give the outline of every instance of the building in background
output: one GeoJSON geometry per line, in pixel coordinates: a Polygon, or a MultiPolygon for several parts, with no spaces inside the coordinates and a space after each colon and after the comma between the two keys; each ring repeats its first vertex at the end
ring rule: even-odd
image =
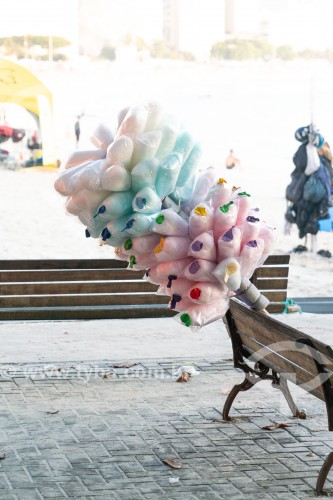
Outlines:
{"type": "Polygon", "coordinates": [[[209,60],[211,48],[213,44],[224,39],[225,10],[224,1],[218,0],[164,0],[163,5],[163,29],[164,41],[170,49],[182,52],[190,52],[199,60],[209,60]]]}

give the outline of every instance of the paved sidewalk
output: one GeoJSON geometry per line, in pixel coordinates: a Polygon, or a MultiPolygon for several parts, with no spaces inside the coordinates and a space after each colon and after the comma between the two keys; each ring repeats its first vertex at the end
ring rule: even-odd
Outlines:
{"type": "MultiPolygon", "coordinates": [[[[71,362],[48,364],[0,364],[0,456],[6,455],[0,462],[0,500],[74,499],[100,500],[113,499],[178,499],[279,499],[314,498],[313,489],[318,471],[326,454],[333,450],[333,434],[328,432],[323,403],[300,391],[297,395],[299,406],[306,408],[309,418],[305,420],[293,420],[279,391],[272,389],[268,382],[262,382],[236,399],[234,411],[235,421],[227,424],[221,421],[221,411],[226,395],[233,384],[242,380],[243,376],[233,368],[230,360],[214,362],[208,360],[183,358],[144,361],[129,368],[114,368],[114,362],[89,361],[85,363],[71,362]],[[175,369],[191,361],[201,373],[186,383],[176,383],[175,369]],[[176,458],[183,463],[182,469],[173,469],[162,461],[167,458],[176,458]],[[261,429],[266,424],[287,422],[291,426],[269,431],[261,429]]],[[[327,482],[326,488],[333,496],[333,482],[327,482]]]]}

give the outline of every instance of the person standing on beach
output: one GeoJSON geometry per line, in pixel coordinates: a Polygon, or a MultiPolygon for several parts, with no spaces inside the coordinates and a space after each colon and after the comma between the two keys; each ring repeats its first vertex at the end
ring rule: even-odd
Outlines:
{"type": "Polygon", "coordinates": [[[229,154],[226,159],[226,163],[225,165],[227,169],[231,169],[235,167],[240,165],[240,160],[236,157],[235,157],[233,149],[230,149],[229,154]]]}
{"type": "Polygon", "coordinates": [[[77,119],[74,126],[76,139],[76,147],[78,147],[80,136],[81,131],[80,126],[80,116],[77,116],[77,119]]]}

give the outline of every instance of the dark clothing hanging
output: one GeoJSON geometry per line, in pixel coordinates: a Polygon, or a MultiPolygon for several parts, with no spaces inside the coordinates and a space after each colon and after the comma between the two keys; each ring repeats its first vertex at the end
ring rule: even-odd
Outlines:
{"type": "Polygon", "coordinates": [[[324,155],[319,155],[320,163],[320,167],[310,175],[305,175],[305,170],[307,166],[307,143],[303,143],[298,149],[294,155],[293,160],[295,167],[291,175],[292,179],[286,190],[287,210],[285,217],[288,222],[297,224],[299,232],[299,237],[302,238],[309,234],[316,235],[319,229],[318,221],[327,217],[328,213],[328,209],[332,203],[331,196],[332,174],[332,168],[331,163],[324,155]]]}

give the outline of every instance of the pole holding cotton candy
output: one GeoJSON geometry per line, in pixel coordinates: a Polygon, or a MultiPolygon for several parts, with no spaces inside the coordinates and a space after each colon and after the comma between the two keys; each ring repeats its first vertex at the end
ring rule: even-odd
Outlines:
{"type": "Polygon", "coordinates": [[[128,268],[146,270],[145,279],[159,286],[157,293],[170,297],[169,308],[178,312],[175,320],[190,328],[198,328],[223,317],[229,306],[230,297],[235,296],[257,310],[264,310],[269,302],[250,281],[253,271],[261,265],[270,253],[276,237],[276,231],[265,220],[250,194],[242,187],[230,187],[226,180],[219,177],[213,167],[205,168],[201,163],[201,147],[189,132],[181,127],[177,119],[165,112],[158,103],[150,102],[120,110],[115,130],[103,124],[96,128],[90,139],[95,149],[74,152],[70,156],[55,183],[55,189],[66,198],[65,210],[77,218],[85,227],[84,236],[98,239],[100,245],[111,246],[117,258],[128,262],[128,268]]]}

